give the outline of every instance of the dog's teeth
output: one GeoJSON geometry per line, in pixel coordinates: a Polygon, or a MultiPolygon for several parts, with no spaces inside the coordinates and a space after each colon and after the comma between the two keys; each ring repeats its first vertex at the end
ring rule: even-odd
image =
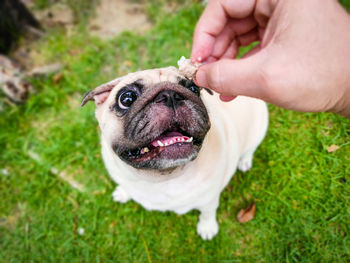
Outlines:
{"type": "Polygon", "coordinates": [[[180,139],[182,142],[186,140],[183,138],[180,139]]]}
{"type": "Polygon", "coordinates": [[[173,144],[173,140],[170,140],[169,144],[173,144]]]}
{"type": "Polygon", "coordinates": [[[161,147],[165,145],[159,140],[157,142],[160,147],[161,145],[161,147]]]}
{"type": "Polygon", "coordinates": [[[146,146],[143,150],[144,153],[148,153],[149,152],[149,148],[147,147],[146,146]]]}
{"type": "Polygon", "coordinates": [[[188,142],[192,142],[193,141],[193,137],[191,137],[186,141],[188,142]]]}
{"type": "Polygon", "coordinates": [[[168,146],[168,143],[163,144],[166,146],[168,146]]]}

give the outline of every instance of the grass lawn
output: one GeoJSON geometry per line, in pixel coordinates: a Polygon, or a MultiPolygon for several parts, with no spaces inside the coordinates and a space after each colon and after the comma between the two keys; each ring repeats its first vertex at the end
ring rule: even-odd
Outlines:
{"type": "MultiPolygon", "coordinates": [[[[196,233],[198,214],[195,210],[181,217],[173,213],[150,212],[133,202],[122,204],[114,203],[111,196],[115,186],[106,172],[100,154],[99,133],[92,103],[81,109],[79,105],[83,93],[108,80],[136,70],[173,65],[183,55],[189,57],[194,26],[203,8],[200,4],[180,4],[177,12],[167,14],[164,10],[164,1],[153,0],[147,13],[155,23],[154,29],[141,36],[125,33],[108,42],[90,37],[82,19],[75,33],[68,37],[59,29],[49,31],[46,37],[39,42],[40,55],[46,62],[59,61],[65,64],[62,80],[58,81],[51,77],[31,80],[37,88],[37,94],[32,96],[26,104],[18,107],[5,104],[1,99],[0,133],[0,262],[350,262],[350,121],[334,114],[305,114],[284,110],[270,105],[270,123],[267,136],[256,153],[252,170],[246,173],[237,172],[222,194],[217,216],[220,226],[219,234],[211,241],[202,241],[196,233]],[[236,218],[238,211],[254,201],[257,206],[255,218],[246,224],[239,223],[236,218]],[[340,148],[331,153],[326,150],[333,144],[340,148]]],[[[348,6],[350,1],[341,1],[348,6]]]]}

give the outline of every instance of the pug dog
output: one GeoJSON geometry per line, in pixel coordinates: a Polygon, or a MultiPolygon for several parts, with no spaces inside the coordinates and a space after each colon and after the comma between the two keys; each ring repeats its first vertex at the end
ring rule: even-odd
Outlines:
{"type": "Polygon", "coordinates": [[[102,85],[87,93],[82,100],[82,107],[88,100],[94,100],[97,107],[95,113],[101,132],[102,155],[106,167],[111,177],[118,185],[113,193],[114,201],[124,203],[132,199],[148,210],[173,211],[179,215],[195,209],[200,211],[197,233],[205,240],[212,239],[218,232],[218,224],[216,218],[216,211],[219,205],[220,194],[235,172],[237,168],[244,172],[252,167],[253,153],[264,138],[268,124],[268,111],[265,103],[257,99],[239,96],[233,102],[227,103],[221,102],[217,95],[213,95],[196,86],[194,82],[174,67],[168,67],[131,73],[102,85]]]}

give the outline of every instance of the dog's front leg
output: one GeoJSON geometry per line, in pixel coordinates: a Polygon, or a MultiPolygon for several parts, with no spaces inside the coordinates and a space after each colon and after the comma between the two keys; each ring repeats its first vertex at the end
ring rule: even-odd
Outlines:
{"type": "Polygon", "coordinates": [[[128,194],[122,186],[118,185],[114,191],[112,195],[115,202],[125,203],[131,199],[130,195],[128,194]]]}
{"type": "Polygon", "coordinates": [[[207,205],[200,208],[199,209],[200,212],[199,221],[197,225],[197,233],[205,240],[209,240],[213,238],[218,232],[219,226],[218,228],[218,224],[216,220],[216,211],[218,207],[219,201],[219,196],[218,196],[208,204],[207,205]]]}

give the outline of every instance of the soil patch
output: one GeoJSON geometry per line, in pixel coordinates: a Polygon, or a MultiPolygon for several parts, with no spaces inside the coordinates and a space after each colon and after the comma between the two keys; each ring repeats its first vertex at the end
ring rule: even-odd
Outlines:
{"type": "Polygon", "coordinates": [[[91,34],[99,37],[105,39],[113,38],[119,34],[124,31],[130,31],[138,33],[141,33],[151,28],[152,25],[148,19],[145,13],[145,4],[141,3],[130,3],[130,1],[122,0],[101,0],[99,5],[96,10],[96,17],[91,20],[89,27],[91,34]]]}

